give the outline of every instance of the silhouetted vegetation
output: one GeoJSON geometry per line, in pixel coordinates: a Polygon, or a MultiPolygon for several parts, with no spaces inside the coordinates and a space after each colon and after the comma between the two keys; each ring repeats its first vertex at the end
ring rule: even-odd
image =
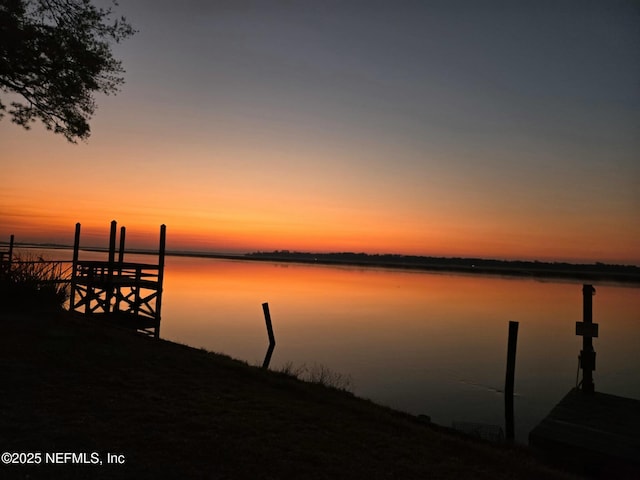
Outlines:
{"type": "MultiPolygon", "coordinates": [[[[11,101],[9,112],[13,122],[27,129],[35,119],[40,119],[48,129],[65,136],[70,142],[87,139],[91,133],[88,122],[96,108],[94,93],[115,94],[123,81],[122,75],[124,71],[120,62],[113,57],[110,42],[117,42],[133,34],[134,30],[123,17],[112,19],[112,8],[95,7],[89,0],[11,0],[0,2],[0,91],[20,95],[25,101],[11,101]]],[[[0,101],[0,119],[8,107],[0,101]]]]}
{"type": "Polygon", "coordinates": [[[291,362],[286,362],[277,372],[293,377],[300,380],[319,384],[326,387],[349,392],[353,391],[353,381],[352,377],[335,371],[329,368],[324,365],[315,363],[309,367],[305,364],[296,366],[291,362]]]}
{"type": "Polygon", "coordinates": [[[68,298],[68,284],[63,281],[64,271],[62,263],[58,262],[48,262],[41,258],[14,256],[10,270],[4,269],[0,275],[0,310],[9,311],[49,311],[62,310],[68,298]]]}
{"type": "Polygon", "coordinates": [[[244,258],[263,260],[271,260],[310,263],[337,264],[425,270],[434,271],[447,271],[539,277],[559,277],[580,279],[640,282],[640,268],[632,265],[612,265],[599,262],[591,264],[574,264],[563,262],[553,262],[502,260],[474,258],[417,256],[393,254],[373,254],[346,252],[334,253],[313,253],[284,250],[278,250],[270,252],[256,252],[248,254],[244,258]]]}

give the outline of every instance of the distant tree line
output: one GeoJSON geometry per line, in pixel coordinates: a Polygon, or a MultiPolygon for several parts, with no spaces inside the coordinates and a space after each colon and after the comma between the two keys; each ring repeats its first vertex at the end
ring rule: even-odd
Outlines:
{"type": "Polygon", "coordinates": [[[491,273],[506,273],[522,275],[542,276],[544,274],[555,276],[580,277],[587,276],[609,278],[617,280],[640,280],[640,267],[629,265],[618,265],[599,262],[588,264],[575,264],[564,262],[551,262],[454,257],[439,257],[391,254],[374,254],[347,252],[323,253],[302,252],[285,250],[276,250],[269,252],[255,252],[247,254],[249,258],[322,263],[335,263],[435,270],[473,271],[491,273]]]}

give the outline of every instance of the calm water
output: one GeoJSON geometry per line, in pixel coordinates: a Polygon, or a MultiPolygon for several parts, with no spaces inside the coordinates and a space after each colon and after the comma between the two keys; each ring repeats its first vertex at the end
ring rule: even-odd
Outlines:
{"type": "MultiPolygon", "coordinates": [[[[528,433],[575,384],[581,340],[575,333],[575,322],[582,320],[582,283],[397,271],[351,267],[335,267],[192,258],[167,257],[161,329],[161,337],[223,353],[261,366],[268,343],[261,303],[269,302],[277,345],[270,363],[275,370],[290,362],[295,366],[319,364],[351,377],[355,394],[401,410],[430,415],[433,421],[447,426],[459,420],[504,426],[504,403],[501,391],[504,387],[508,322],[514,320],[520,322],[517,348],[515,414],[517,439],[525,444],[528,433]]],[[[593,300],[594,321],[600,325],[600,337],[593,341],[597,355],[596,390],[640,399],[640,288],[595,284],[597,292],[593,300]]],[[[132,261],[155,261],[148,257],[128,257],[132,261]]],[[[47,256],[60,259],[65,255],[54,251],[47,256]]],[[[95,255],[81,252],[82,260],[95,255]]]]}
{"type": "MultiPolygon", "coordinates": [[[[582,284],[385,270],[202,259],[171,258],[167,265],[161,336],[223,353],[261,365],[268,344],[261,303],[269,302],[277,344],[271,363],[273,369],[292,361],[294,365],[319,363],[353,378],[354,393],[405,411],[430,415],[435,423],[451,425],[452,421],[467,421],[504,425],[504,398],[499,392],[504,386],[508,321],[520,321],[517,353],[515,410],[517,438],[524,443],[530,431],[575,383],[581,338],[575,336],[575,322],[582,320],[582,284]]],[[[600,338],[593,340],[597,354],[596,388],[601,391],[640,399],[640,297],[638,288],[596,285],[594,301],[594,321],[600,324],[600,338]]]]}

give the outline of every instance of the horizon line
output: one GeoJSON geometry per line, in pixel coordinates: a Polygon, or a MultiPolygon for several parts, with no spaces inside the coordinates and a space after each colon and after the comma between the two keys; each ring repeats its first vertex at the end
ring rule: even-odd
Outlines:
{"type": "MultiPolygon", "coordinates": [[[[467,255],[462,256],[425,254],[379,253],[373,253],[349,251],[336,251],[318,252],[283,249],[267,251],[259,250],[232,253],[209,250],[168,250],[164,251],[167,256],[188,256],[204,258],[221,257],[240,258],[257,254],[285,254],[292,255],[296,254],[309,255],[355,255],[378,256],[390,256],[410,258],[455,259],[512,262],[520,262],[558,264],[581,265],[598,265],[619,266],[640,268],[640,264],[632,263],[612,263],[595,260],[584,261],[524,259],[520,258],[504,258],[467,255]]],[[[14,247],[33,248],[74,249],[73,245],[52,243],[14,242],[14,247]]],[[[154,255],[158,253],[158,249],[148,248],[131,248],[124,253],[148,255],[154,255]]],[[[79,250],[102,252],[109,252],[108,248],[97,246],[81,246],[79,250]]],[[[0,241],[0,245],[9,245],[8,241],[0,241]]]]}

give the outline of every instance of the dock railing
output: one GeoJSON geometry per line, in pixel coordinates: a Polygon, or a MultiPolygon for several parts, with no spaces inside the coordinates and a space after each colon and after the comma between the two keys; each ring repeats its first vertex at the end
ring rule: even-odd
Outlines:
{"type": "Polygon", "coordinates": [[[112,221],[107,261],[79,260],[80,224],[76,225],[73,260],[70,279],[71,283],[69,310],[93,317],[104,317],[110,321],[159,338],[164,267],[166,226],[162,225],[160,231],[160,244],[157,264],[124,262],[124,242],[126,231],[124,226],[120,230],[120,248],[116,260],[116,222],[112,221]]]}

